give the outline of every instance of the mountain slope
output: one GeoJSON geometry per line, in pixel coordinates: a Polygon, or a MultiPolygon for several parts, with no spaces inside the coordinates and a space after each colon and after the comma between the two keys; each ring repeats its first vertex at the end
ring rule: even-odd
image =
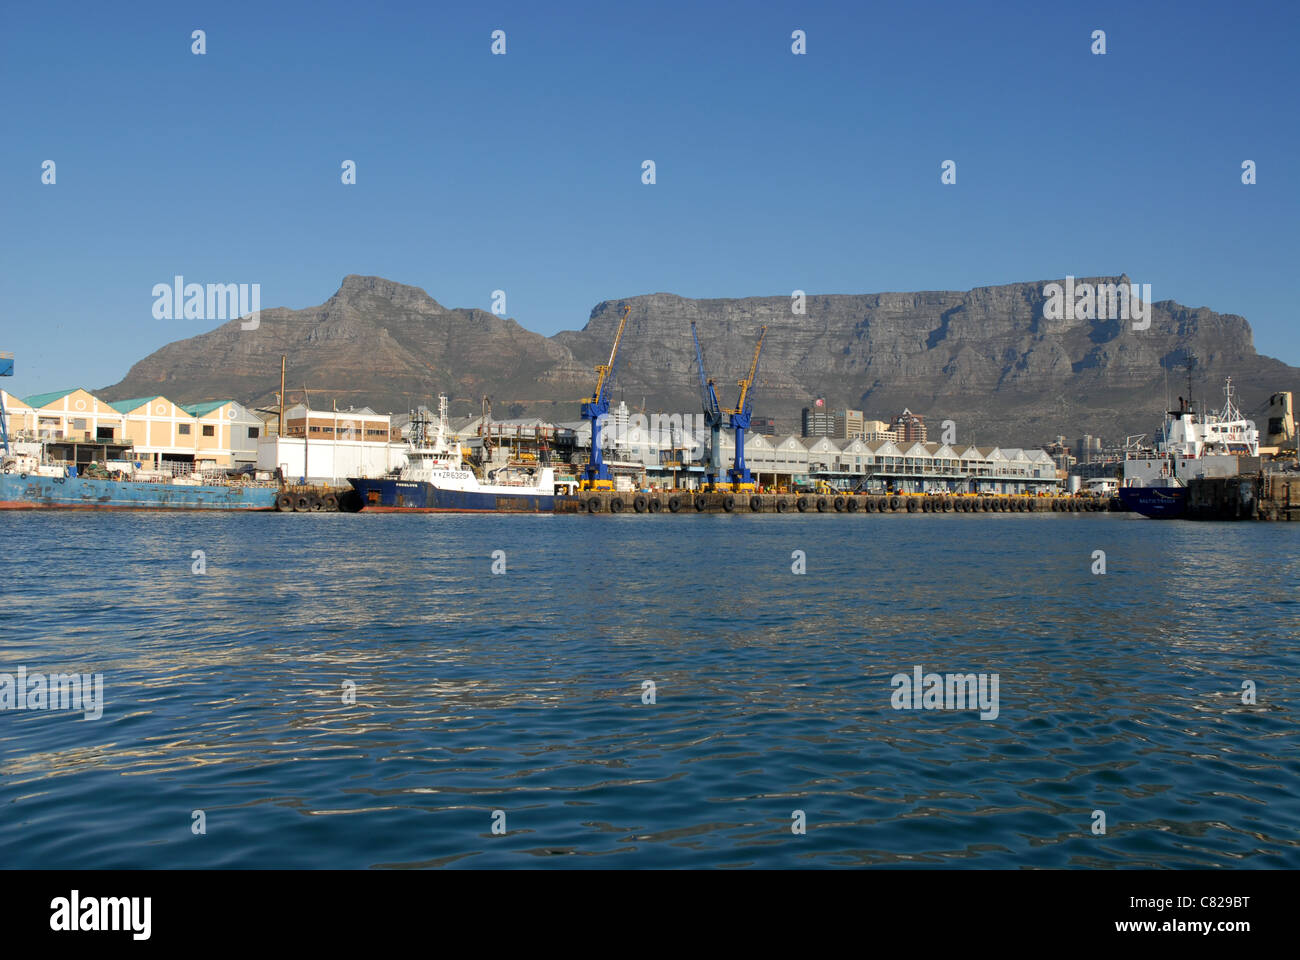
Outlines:
{"type": "MultiPolygon", "coordinates": [[[[1248,413],[1278,389],[1300,390],[1300,370],[1255,353],[1250,327],[1242,317],[1163,301],[1152,304],[1150,329],[1135,332],[1126,321],[1044,320],[1043,283],[1021,283],[954,291],[808,296],[805,315],[795,315],[788,296],[699,301],[661,293],[598,303],[584,328],[546,338],[485,310],[444,308],[422,290],[375,277],[347,276],[334,296],[317,308],[262,310],[259,330],[241,331],[239,320],[162,348],[134,365],[124,380],[100,392],[109,399],[161,393],[181,402],[229,396],[254,405],[270,404],[279,386],[279,355],[287,355],[286,392],[293,403],[309,388],[315,406],[367,404],[381,411],[402,411],[442,390],[454,398],[453,413],[477,411],[480,396],[491,394],[495,415],[533,413],[555,419],[576,419],[579,398],[592,389],[594,365],[607,359],[622,303],[631,306],[614,392],[631,406],[685,413],[698,409],[698,384],[689,324],[696,319],[706,359],[725,405],[734,401],[737,379],[747,371],[761,324],[768,328],[754,400],[756,414],[777,416],[785,429],[797,429],[798,410],[821,395],[830,407],[853,406],[884,420],[907,406],[934,421],[953,419],[960,438],[1024,444],[1087,433],[1109,437],[1153,431],[1167,396],[1186,392],[1182,364],[1189,355],[1197,358],[1195,395],[1219,405],[1224,375],[1234,376],[1248,413]]],[[[1092,282],[1119,282],[1125,278],[1092,278],[1092,282]]]]}

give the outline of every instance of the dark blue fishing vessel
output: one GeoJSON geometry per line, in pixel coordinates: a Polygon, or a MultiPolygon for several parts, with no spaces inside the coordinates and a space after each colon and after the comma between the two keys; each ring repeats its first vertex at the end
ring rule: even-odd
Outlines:
{"type": "Polygon", "coordinates": [[[556,503],[556,483],[553,469],[545,466],[505,467],[489,473],[485,482],[463,464],[459,442],[448,439],[447,398],[440,395],[439,419],[431,426],[423,417],[413,416],[407,462],[396,474],[377,478],[355,477],[348,480],[358,495],[361,511],[373,512],[552,512],[556,503]]]}
{"type": "Polygon", "coordinates": [[[1118,488],[1118,496],[1125,509],[1152,518],[1177,518],[1185,515],[1187,500],[1187,488],[1179,486],[1160,487],[1150,486],[1130,486],[1118,488]]]}

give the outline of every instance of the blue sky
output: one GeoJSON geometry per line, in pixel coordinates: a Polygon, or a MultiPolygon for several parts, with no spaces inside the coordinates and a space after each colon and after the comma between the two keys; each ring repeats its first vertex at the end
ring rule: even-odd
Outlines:
{"type": "Polygon", "coordinates": [[[1296,38],[1300,6],[1293,3],[997,3],[366,4],[340,3],[7,5],[0,17],[0,347],[18,354],[14,393],[113,383],[153,348],[216,326],[215,322],[153,319],[151,287],[178,274],[198,283],[260,282],[263,308],[323,303],[347,273],[376,274],[422,287],[444,305],[490,307],[493,289],[506,290],[508,314],[542,334],[581,327],[598,300],[661,291],[703,297],[936,289],[1125,272],[1160,298],[1247,316],[1260,351],[1300,365],[1294,289],[1299,221],[1296,38]],[[490,55],[492,30],[506,30],[507,55],[490,55]],[[1090,54],[1092,30],[1106,30],[1107,55],[1090,54]],[[957,161],[957,185],[940,184],[941,162],[957,161]],[[1241,185],[1241,161],[1257,162],[1258,184],[1241,185]],[[791,54],[792,30],[807,31],[807,55],[791,54]],[[191,54],[191,30],[206,30],[207,54],[191,54]],[[340,184],[342,161],[357,162],[357,185],[340,184]],[[41,163],[57,162],[57,184],[41,184],[41,163]],[[640,183],[644,159],[656,161],[656,184],[640,183]]]}

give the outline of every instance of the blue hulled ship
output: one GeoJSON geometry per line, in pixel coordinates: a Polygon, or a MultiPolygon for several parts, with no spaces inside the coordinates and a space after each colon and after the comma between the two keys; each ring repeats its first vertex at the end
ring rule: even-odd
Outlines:
{"type": "Polygon", "coordinates": [[[348,480],[358,495],[361,509],[366,512],[550,512],[555,509],[557,490],[553,468],[543,466],[507,467],[488,473],[485,483],[464,464],[459,443],[448,439],[447,397],[440,396],[439,418],[432,426],[423,417],[413,417],[406,465],[393,474],[377,478],[355,477],[348,480]]]}

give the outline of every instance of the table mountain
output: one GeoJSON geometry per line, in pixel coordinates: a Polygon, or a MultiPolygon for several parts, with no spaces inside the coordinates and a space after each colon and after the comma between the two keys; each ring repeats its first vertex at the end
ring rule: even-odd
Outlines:
{"type": "MultiPolygon", "coordinates": [[[[237,319],[199,336],[167,345],[135,364],[123,381],[99,392],[108,400],[160,393],[181,402],[230,397],[255,406],[271,404],[279,387],[279,357],[286,354],[288,402],[297,402],[307,388],[314,407],[366,405],[398,413],[443,391],[453,397],[453,414],[477,412],[481,395],[491,395],[495,416],[537,414],[555,420],[577,419],[579,399],[593,388],[593,365],[606,360],[623,303],[632,307],[619,360],[615,398],[654,410],[695,412],[699,403],[690,321],[695,319],[711,375],[716,379],[724,406],[735,401],[737,379],[747,371],[761,324],[768,327],[754,399],[755,414],[777,416],[783,429],[797,430],[799,409],[822,395],[829,406],[862,408],[870,418],[888,419],[906,406],[936,423],[954,419],[959,438],[1024,445],[1089,433],[1110,439],[1154,431],[1167,397],[1186,393],[1185,360],[1196,357],[1194,395],[1220,405],[1223,377],[1233,375],[1244,411],[1255,411],[1275,389],[1300,390],[1300,369],[1255,353],[1250,326],[1242,317],[1160,300],[1151,305],[1150,329],[1137,331],[1121,320],[1044,320],[1044,281],[952,291],[807,296],[805,314],[795,314],[789,296],[696,300],[660,293],[598,303],[583,329],[544,337],[487,311],[443,307],[422,290],[380,278],[349,275],[331,299],[318,307],[264,309],[258,330],[244,331],[237,319]]],[[[1127,283],[1128,277],[1079,278],[1078,283],[1127,283]]]]}

